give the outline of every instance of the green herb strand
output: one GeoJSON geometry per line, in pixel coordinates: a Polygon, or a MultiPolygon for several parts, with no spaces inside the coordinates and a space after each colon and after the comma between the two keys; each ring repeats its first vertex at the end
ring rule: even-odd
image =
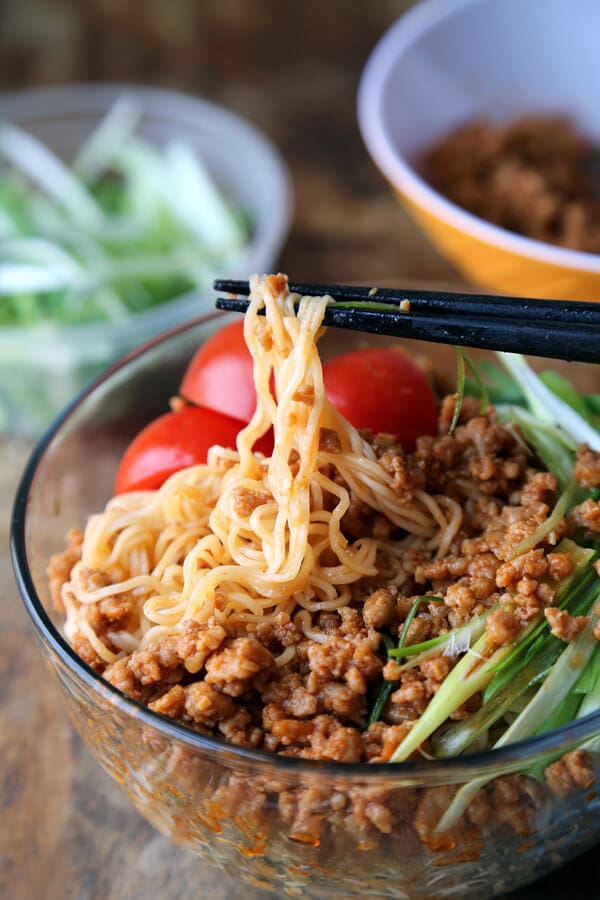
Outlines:
{"type": "MultiPolygon", "coordinates": [[[[410,626],[420,606],[424,602],[429,602],[444,603],[443,598],[435,596],[424,595],[417,598],[413,604],[408,614],[403,627],[397,648],[393,648],[391,639],[386,635],[382,635],[389,659],[392,651],[402,649],[407,638],[410,626]]],[[[369,726],[379,720],[387,701],[397,682],[384,679],[382,683],[366,726],[369,726]]]]}
{"type": "Polygon", "coordinates": [[[465,352],[461,347],[455,346],[454,349],[456,355],[457,365],[457,372],[455,398],[453,414],[449,429],[449,434],[452,434],[459,420],[461,410],[464,397],[466,373],[465,368],[465,352]]]}

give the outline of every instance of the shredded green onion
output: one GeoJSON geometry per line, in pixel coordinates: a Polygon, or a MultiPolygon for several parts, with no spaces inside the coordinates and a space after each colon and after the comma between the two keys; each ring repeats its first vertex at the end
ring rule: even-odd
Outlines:
{"type": "MultiPolygon", "coordinates": [[[[593,632],[598,620],[595,613],[575,640],[571,642],[559,657],[539,689],[532,699],[494,745],[497,748],[526,739],[545,729],[547,724],[557,715],[558,724],[565,724],[561,720],[569,707],[576,709],[579,705],[573,700],[561,708],[597,648],[597,643],[593,632]]],[[[465,811],[476,794],[490,779],[485,776],[466,783],[457,793],[435,829],[441,833],[453,827],[465,811]]],[[[598,580],[598,591],[600,594],[600,580],[598,580]]]]}
{"type": "Polygon", "coordinates": [[[235,267],[249,239],[249,226],[241,210],[234,208],[220,191],[194,150],[181,140],[173,140],[158,150],[136,133],[144,112],[133,98],[124,94],[84,143],[71,167],[33,136],[7,122],[0,121],[0,323],[4,325],[35,325],[47,322],[68,324],[121,319],[188,293],[208,288],[217,274],[235,267]]]}
{"type": "Polygon", "coordinates": [[[579,489],[576,481],[573,478],[572,481],[557,501],[552,512],[545,521],[540,524],[531,535],[525,538],[515,547],[510,555],[511,559],[523,554],[543,541],[560,523],[574,502],[578,494],[579,489]]]}
{"type": "Polygon", "coordinates": [[[454,349],[456,355],[457,367],[457,379],[455,395],[455,401],[452,419],[449,428],[449,433],[452,434],[459,420],[462,405],[464,398],[466,373],[465,368],[465,355],[464,351],[461,347],[455,346],[454,349]]]}
{"type": "Polygon", "coordinates": [[[575,444],[587,443],[592,449],[600,451],[600,431],[578,413],[572,406],[551,390],[529,366],[522,355],[509,353],[499,353],[501,360],[522,388],[531,411],[537,418],[563,430],[575,444]]]}
{"type": "Polygon", "coordinates": [[[486,385],[479,372],[477,366],[471,356],[463,348],[462,353],[475,382],[476,392],[480,399],[480,413],[483,414],[489,408],[490,402],[489,392],[488,391],[486,385]]]}
{"type": "MultiPolygon", "coordinates": [[[[425,602],[442,603],[444,602],[443,598],[435,596],[424,595],[416,598],[405,620],[398,644],[397,648],[393,648],[391,640],[387,635],[383,637],[389,657],[395,652],[399,651],[401,652],[407,638],[410,626],[421,604],[425,602]]],[[[368,720],[368,726],[379,720],[382,712],[396,682],[392,681],[388,681],[384,680],[368,720]]]]}
{"type": "Polygon", "coordinates": [[[480,615],[474,617],[463,626],[459,626],[444,634],[439,635],[426,641],[393,649],[387,653],[391,658],[408,658],[407,662],[403,664],[403,669],[413,668],[432,655],[440,653],[451,657],[456,656],[460,652],[465,652],[484,632],[486,619],[496,607],[492,607],[480,615]]]}

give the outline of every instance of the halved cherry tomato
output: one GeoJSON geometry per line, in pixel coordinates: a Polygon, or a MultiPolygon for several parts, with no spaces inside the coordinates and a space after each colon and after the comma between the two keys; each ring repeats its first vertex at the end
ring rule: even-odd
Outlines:
{"type": "MultiPolygon", "coordinates": [[[[153,421],[136,436],[125,452],[118,469],[115,484],[115,494],[138,490],[150,490],[159,488],[170,475],[185,467],[206,462],[208,449],[215,444],[235,448],[236,436],[246,423],[206,408],[189,406],[166,414],[153,421]]],[[[254,446],[268,455],[272,449],[270,438],[266,436],[254,446]]]]}
{"type": "Polygon", "coordinates": [[[375,432],[385,432],[394,434],[407,452],[413,450],[417,436],[437,433],[436,400],[429,382],[423,370],[406,352],[396,347],[382,348],[367,348],[349,352],[326,361],[323,367],[325,390],[330,400],[347,419],[357,428],[368,428],[375,432]]]}
{"type": "Polygon", "coordinates": [[[199,348],[188,367],[180,388],[181,395],[189,401],[243,421],[248,422],[253,415],[256,405],[256,394],[253,381],[253,362],[243,336],[243,319],[227,325],[214,334],[199,348]]]}

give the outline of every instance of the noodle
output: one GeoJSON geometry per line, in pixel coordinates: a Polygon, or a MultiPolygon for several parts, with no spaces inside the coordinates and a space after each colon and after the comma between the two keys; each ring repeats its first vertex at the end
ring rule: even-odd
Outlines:
{"type": "MultiPolygon", "coordinates": [[[[209,451],[207,463],[177,472],[158,490],[116,496],[86,527],[81,558],[63,589],[69,638],[80,631],[107,664],[139,647],[147,647],[167,635],[181,633],[186,622],[252,623],[273,621],[278,613],[298,614],[305,634],[320,637],[311,625],[311,613],[342,608],[351,602],[350,585],[378,574],[381,566],[397,585],[404,580],[399,561],[406,540],[422,540],[443,556],[461,525],[459,504],[417,490],[409,501],[394,487],[392,476],[380,466],[371,447],[326,399],[317,343],[328,298],[300,298],[289,293],[284,276],[254,277],[243,331],[252,356],[258,406],[250,422],[238,435],[236,452],[216,446],[209,451]],[[364,537],[350,543],[341,530],[341,520],[349,509],[351,493],[406,533],[399,540],[364,537]],[[115,632],[111,638],[116,654],[96,633],[87,609],[98,600],[125,595],[135,600],[136,611],[126,632],[115,632]],[[272,426],[275,445],[270,460],[253,451],[253,446],[272,426]],[[341,452],[320,449],[321,429],[336,431],[341,452]],[[84,574],[91,569],[106,573],[110,583],[87,588],[84,574]],[[270,393],[273,379],[277,401],[270,393]]],[[[289,648],[280,655],[277,665],[284,665],[293,655],[289,648]]]]}

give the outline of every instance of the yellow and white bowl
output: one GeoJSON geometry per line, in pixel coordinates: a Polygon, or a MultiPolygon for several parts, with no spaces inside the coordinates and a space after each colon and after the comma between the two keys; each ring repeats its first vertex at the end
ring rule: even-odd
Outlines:
{"type": "Polygon", "coordinates": [[[361,79],[358,97],[359,126],[370,154],[405,206],[439,249],[473,283],[492,291],[565,299],[600,300],[600,255],[571,250],[523,237],[486,222],[447,200],[425,182],[418,169],[426,150],[443,135],[474,117],[505,123],[520,115],[565,113],[581,131],[600,145],[600,105],[597,88],[600,83],[600,2],[596,0],[432,0],[424,0],[399,19],[383,36],[369,59],[361,79]]]}

